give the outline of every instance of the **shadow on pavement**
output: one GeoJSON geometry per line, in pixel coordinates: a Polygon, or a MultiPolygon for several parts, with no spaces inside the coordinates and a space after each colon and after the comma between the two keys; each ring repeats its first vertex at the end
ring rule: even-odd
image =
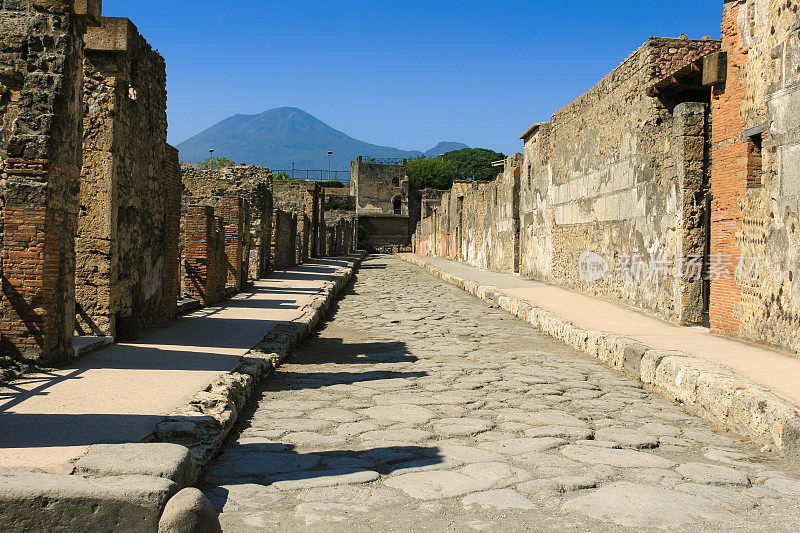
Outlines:
{"type": "Polygon", "coordinates": [[[339,450],[298,453],[293,445],[276,442],[231,445],[207,468],[201,488],[220,512],[228,502],[231,485],[271,485],[288,490],[299,490],[303,488],[344,485],[353,482],[365,482],[377,474],[386,475],[399,470],[433,468],[445,462],[438,447],[412,446],[392,446],[359,450],[339,450]]]}

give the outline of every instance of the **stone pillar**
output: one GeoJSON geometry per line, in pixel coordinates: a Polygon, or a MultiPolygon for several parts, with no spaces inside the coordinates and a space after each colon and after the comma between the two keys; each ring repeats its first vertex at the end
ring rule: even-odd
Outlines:
{"type": "Polygon", "coordinates": [[[180,242],[181,179],[178,150],[167,144],[165,152],[165,182],[167,186],[164,249],[164,297],[162,301],[162,320],[170,320],[175,316],[180,290],[180,242]]]}
{"type": "Polygon", "coordinates": [[[242,291],[243,281],[244,217],[244,200],[240,197],[226,197],[221,200],[219,209],[224,233],[224,239],[226,283],[235,286],[237,292],[242,291]]]}
{"type": "Polygon", "coordinates": [[[673,292],[679,322],[687,325],[700,324],[702,320],[702,280],[701,271],[691,272],[689,266],[696,264],[701,265],[705,249],[704,212],[704,202],[706,182],[706,130],[708,106],[703,103],[691,103],[679,103],[674,110],[674,136],[677,141],[677,163],[678,201],[676,226],[678,230],[676,242],[673,282],[673,292]]]}
{"type": "Polygon", "coordinates": [[[153,50],[128,18],[102,17],[100,26],[89,30],[86,35],[83,96],[85,105],[82,176],[80,190],[81,206],[77,236],[76,300],[79,305],[79,329],[89,333],[115,336],[120,340],[132,339],[141,332],[172,317],[177,296],[174,267],[178,264],[174,219],[176,183],[179,179],[177,153],[166,145],[166,67],[163,58],[153,50]]]}
{"type": "Polygon", "coordinates": [[[75,256],[74,241],[77,222],[78,190],[81,162],[81,97],[83,49],[82,36],[88,24],[96,24],[99,13],[98,2],[18,0],[4,3],[0,11],[0,45],[5,55],[14,59],[3,67],[3,95],[12,94],[12,99],[0,98],[0,163],[2,167],[2,248],[0,252],[2,267],[2,307],[0,323],[2,354],[46,365],[61,363],[72,359],[75,324],[75,256]]]}

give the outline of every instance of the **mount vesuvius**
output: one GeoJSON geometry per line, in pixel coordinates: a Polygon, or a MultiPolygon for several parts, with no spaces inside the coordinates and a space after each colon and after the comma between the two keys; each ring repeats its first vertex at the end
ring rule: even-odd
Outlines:
{"type": "MultiPolygon", "coordinates": [[[[333,128],[301,109],[282,106],[257,115],[234,115],[214,125],[177,146],[182,161],[196,162],[204,160],[209,156],[209,149],[214,149],[214,156],[222,156],[239,163],[263,165],[275,169],[290,169],[293,162],[296,169],[327,169],[327,151],[334,151],[332,169],[349,170],[350,161],[360,155],[379,158],[408,158],[421,156],[423,152],[402,150],[390,147],[376,145],[357,140],[333,128]]],[[[435,157],[449,151],[467,148],[463,143],[441,142],[434,148],[424,153],[429,157],[435,157]]]]}

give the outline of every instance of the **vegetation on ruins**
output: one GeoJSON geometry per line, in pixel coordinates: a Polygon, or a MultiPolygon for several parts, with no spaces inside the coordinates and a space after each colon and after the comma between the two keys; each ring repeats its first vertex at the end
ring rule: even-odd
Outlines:
{"type": "Polygon", "coordinates": [[[278,172],[273,174],[273,181],[290,181],[291,179],[290,175],[288,173],[284,172],[278,172]]]}
{"type": "Polygon", "coordinates": [[[457,169],[455,165],[442,157],[434,158],[428,158],[423,156],[419,158],[410,160],[407,165],[407,172],[409,179],[409,184],[412,189],[422,189],[426,188],[445,189],[450,189],[457,174],[457,169]]]}
{"type": "Polygon", "coordinates": [[[489,149],[481,148],[468,148],[454,151],[443,154],[440,158],[453,164],[456,168],[456,178],[462,178],[486,181],[495,179],[499,173],[497,168],[492,167],[490,163],[507,158],[504,154],[489,149]]]}
{"type": "Polygon", "coordinates": [[[333,196],[328,198],[324,206],[325,211],[332,211],[341,210],[343,211],[352,210],[352,207],[349,202],[337,196],[333,196]]]}
{"type": "Polygon", "coordinates": [[[203,170],[207,170],[218,169],[233,166],[236,164],[233,161],[224,157],[209,157],[204,161],[199,164],[203,170]]]}
{"type": "Polygon", "coordinates": [[[411,188],[415,189],[432,188],[443,190],[451,189],[453,179],[470,179],[488,181],[494,179],[499,171],[491,165],[491,162],[506,158],[504,154],[487,149],[479,148],[467,148],[449,152],[435,158],[422,157],[410,160],[406,166],[411,188]]]}

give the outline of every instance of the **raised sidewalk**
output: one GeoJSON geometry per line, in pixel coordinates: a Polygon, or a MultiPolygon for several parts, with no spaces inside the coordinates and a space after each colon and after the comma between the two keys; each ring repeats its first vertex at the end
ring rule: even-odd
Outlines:
{"type": "Polygon", "coordinates": [[[475,268],[449,259],[424,257],[406,253],[399,257],[472,294],[492,302],[547,333],[632,376],[681,403],[689,410],[703,416],[717,426],[734,431],[756,442],[782,451],[788,456],[800,462],[800,356],[713,335],[703,328],[678,326],[613,303],[541,282],[475,268]]]}
{"type": "MultiPolygon", "coordinates": [[[[26,377],[0,389],[0,467],[34,467],[50,473],[70,474],[75,459],[84,454],[90,445],[104,443],[133,443],[148,440],[170,441],[169,436],[156,437],[157,427],[173,436],[165,417],[183,411],[200,391],[207,395],[217,381],[236,385],[229,375],[242,364],[242,359],[277,326],[285,334],[287,325],[303,322],[302,328],[309,329],[350,276],[361,256],[317,259],[298,267],[277,272],[221,304],[201,309],[173,321],[165,327],[144,334],[134,342],[110,345],[81,358],[72,367],[26,377]]],[[[272,342],[272,351],[287,351],[279,342],[272,342]]],[[[223,430],[225,426],[216,425],[211,431],[223,430]]],[[[191,425],[183,421],[182,430],[191,425]]],[[[197,455],[208,455],[206,449],[197,455]]]]}

